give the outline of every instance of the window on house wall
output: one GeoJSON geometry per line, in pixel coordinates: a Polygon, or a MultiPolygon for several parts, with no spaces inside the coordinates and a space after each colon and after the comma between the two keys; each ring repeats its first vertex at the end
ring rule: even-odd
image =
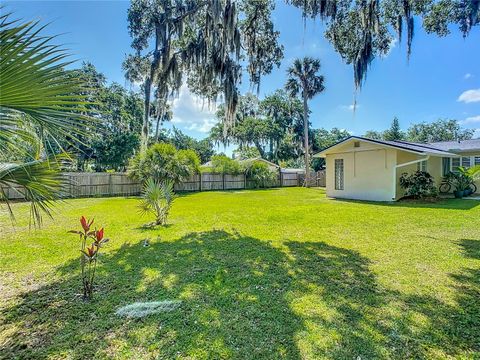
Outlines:
{"type": "Polygon", "coordinates": [[[471,166],[471,158],[469,157],[462,157],[461,162],[461,166],[467,168],[471,166]]]}
{"type": "Polygon", "coordinates": [[[427,170],[427,160],[424,160],[424,161],[417,163],[417,171],[421,171],[426,172],[427,170]]]}
{"type": "Polygon", "coordinates": [[[342,159],[335,159],[335,190],[344,190],[344,160],[342,159]]]}
{"type": "Polygon", "coordinates": [[[442,175],[445,176],[450,172],[451,164],[451,159],[449,158],[444,158],[446,157],[442,158],[442,175]]]}
{"type": "Polygon", "coordinates": [[[452,158],[452,171],[457,171],[459,166],[460,166],[460,158],[452,158]]]}
{"type": "Polygon", "coordinates": [[[474,159],[474,165],[480,165],[480,156],[475,156],[474,159]]]}

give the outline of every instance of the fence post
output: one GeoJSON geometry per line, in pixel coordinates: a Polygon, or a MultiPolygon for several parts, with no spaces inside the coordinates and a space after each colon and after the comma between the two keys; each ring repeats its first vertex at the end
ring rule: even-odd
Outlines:
{"type": "Polygon", "coordinates": [[[202,177],[202,172],[200,172],[199,177],[199,190],[201,193],[202,189],[202,179],[203,175],[202,177]]]}
{"type": "Polygon", "coordinates": [[[225,173],[222,173],[222,182],[223,190],[225,190],[225,173]]]}
{"type": "Polygon", "coordinates": [[[108,192],[109,194],[107,195],[111,196],[114,195],[113,192],[112,179],[112,175],[110,172],[109,177],[109,184],[108,182],[109,188],[108,192]]]}

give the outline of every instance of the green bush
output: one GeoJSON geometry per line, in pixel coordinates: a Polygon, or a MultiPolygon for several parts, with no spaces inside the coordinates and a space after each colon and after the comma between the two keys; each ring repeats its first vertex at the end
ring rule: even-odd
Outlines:
{"type": "Polygon", "coordinates": [[[400,186],[406,190],[406,196],[410,196],[414,198],[421,199],[429,197],[437,197],[438,193],[437,189],[435,185],[434,179],[428,172],[420,171],[416,171],[414,174],[403,173],[400,178],[400,186]]]}
{"type": "Polygon", "coordinates": [[[144,182],[149,178],[159,181],[171,181],[176,182],[181,181],[194,174],[199,172],[200,162],[197,154],[191,150],[177,150],[173,145],[166,143],[158,143],[149,147],[144,153],[140,153],[133,157],[130,162],[128,172],[131,177],[137,180],[144,182]]]}
{"type": "Polygon", "coordinates": [[[278,178],[278,174],[276,171],[272,171],[266,163],[259,161],[253,161],[247,165],[246,172],[247,179],[252,181],[256,188],[273,186],[278,178]]]}
{"type": "Polygon", "coordinates": [[[224,155],[216,155],[211,158],[211,164],[212,172],[216,173],[227,174],[237,175],[243,172],[243,169],[240,163],[224,155]]]}

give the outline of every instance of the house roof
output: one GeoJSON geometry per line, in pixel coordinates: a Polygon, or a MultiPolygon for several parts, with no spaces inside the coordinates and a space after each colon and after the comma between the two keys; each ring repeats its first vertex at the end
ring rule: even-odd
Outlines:
{"type": "Polygon", "coordinates": [[[479,139],[465,140],[458,141],[454,141],[438,142],[430,143],[430,145],[443,150],[447,151],[458,152],[475,151],[480,150],[480,137],[479,139]]]}
{"type": "Polygon", "coordinates": [[[328,150],[352,140],[359,140],[371,143],[378,144],[389,147],[403,150],[404,151],[415,153],[421,155],[429,155],[449,157],[453,157],[457,156],[456,154],[440,149],[429,144],[422,144],[410,142],[402,141],[394,141],[378,140],[357,136],[351,136],[331,146],[326,148],[312,156],[317,157],[324,157],[328,150]]]}
{"type": "Polygon", "coordinates": [[[254,161],[259,161],[264,162],[269,165],[278,168],[280,168],[280,166],[267,160],[260,157],[254,157],[256,158],[252,158],[241,160],[238,162],[242,163],[254,161]]]}
{"type": "Polygon", "coordinates": [[[284,173],[305,173],[305,169],[303,168],[281,168],[281,172],[284,173]]]}

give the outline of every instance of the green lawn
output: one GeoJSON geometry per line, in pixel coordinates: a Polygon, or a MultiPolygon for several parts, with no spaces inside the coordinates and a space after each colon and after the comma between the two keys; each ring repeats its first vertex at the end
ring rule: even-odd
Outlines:
{"type": "Polygon", "coordinates": [[[181,196],[174,205],[168,227],[147,230],[141,226],[152,219],[139,217],[136,198],[75,199],[58,205],[54,221],[47,220],[40,231],[28,230],[28,209],[25,204],[14,205],[19,218],[14,229],[5,213],[0,219],[0,358],[63,359],[67,358],[204,359],[323,359],[480,358],[480,201],[450,200],[435,204],[378,204],[330,200],[321,189],[286,188],[273,190],[198,193],[181,196]],[[82,302],[78,296],[80,292],[78,238],[65,232],[76,227],[80,215],[95,217],[97,224],[104,225],[111,241],[107,246],[98,271],[96,299],[89,303],[82,302]],[[182,300],[180,309],[140,319],[119,318],[113,313],[121,306],[135,301],[182,300]],[[142,245],[143,239],[151,239],[149,248],[142,245]]]}

